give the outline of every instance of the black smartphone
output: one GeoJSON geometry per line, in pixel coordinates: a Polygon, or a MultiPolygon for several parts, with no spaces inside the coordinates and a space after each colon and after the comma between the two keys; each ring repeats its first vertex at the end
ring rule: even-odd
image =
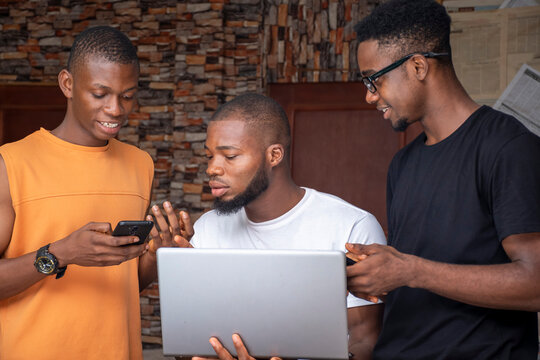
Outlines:
{"type": "Polygon", "coordinates": [[[126,245],[138,245],[143,244],[150,232],[153,226],[153,222],[144,220],[145,221],[120,221],[117,225],[113,232],[112,236],[129,236],[133,235],[138,236],[139,240],[138,242],[126,245]]]}
{"type": "Polygon", "coordinates": [[[353,260],[346,256],[346,266],[350,266],[356,264],[356,261],[353,260]]]}

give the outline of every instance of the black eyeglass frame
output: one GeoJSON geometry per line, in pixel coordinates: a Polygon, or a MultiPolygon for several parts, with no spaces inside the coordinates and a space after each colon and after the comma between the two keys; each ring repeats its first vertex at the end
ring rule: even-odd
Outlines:
{"type": "Polygon", "coordinates": [[[378,90],[375,85],[375,81],[380,77],[385,74],[395,69],[401,65],[409,59],[415,55],[421,55],[427,58],[432,58],[440,56],[448,56],[450,53],[443,53],[426,52],[422,53],[413,53],[409,54],[393,63],[389,65],[377,72],[369,76],[365,76],[361,79],[367,88],[369,92],[374,93],[378,90]]]}

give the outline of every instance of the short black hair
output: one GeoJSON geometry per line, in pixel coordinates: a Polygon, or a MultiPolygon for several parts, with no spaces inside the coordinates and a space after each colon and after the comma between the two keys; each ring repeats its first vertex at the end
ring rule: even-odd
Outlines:
{"type": "Polygon", "coordinates": [[[374,9],[371,14],[356,24],[354,28],[357,34],[358,43],[370,40],[375,40],[382,46],[398,45],[403,50],[401,56],[417,52],[425,52],[448,53],[450,56],[443,58],[451,61],[450,35],[450,26],[451,20],[444,7],[433,0],[389,0],[374,9]]]}
{"type": "Polygon", "coordinates": [[[286,114],[283,108],[274,100],[266,96],[255,93],[248,93],[236,97],[232,100],[220,106],[210,119],[210,122],[214,121],[229,120],[233,115],[238,120],[244,121],[257,130],[260,135],[268,142],[264,146],[278,143],[284,146],[285,152],[285,159],[287,162],[290,153],[291,133],[289,122],[286,114]]]}
{"type": "Polygon", "coordinates": [[[139,69],[139,63],[136,49],[127,36],[115,28],[107,26],[95,26],[87,29],[80,33],[75,39],[70,52],[67,65],[67,69],[72,73],[79,66],[91,56],[98,56],[112,63],[125,64],[135,64],[139,69]]]}

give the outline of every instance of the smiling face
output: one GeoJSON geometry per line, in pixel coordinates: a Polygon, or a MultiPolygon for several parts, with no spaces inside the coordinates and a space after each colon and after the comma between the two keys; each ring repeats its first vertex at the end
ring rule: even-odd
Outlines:
{"type": "Polygon", "coordinates": [[[88,146],[104,146],[108,140],[116,136],[136,104],[135,96],[138,82],[138,68],[136,64],[123,64],[106,61],[98,56],[90,56],[83,66],[79,66],[75,69],[73,74],[64,69],[59,76],[59,82],[63,92],[68,99],[68,108],[63,125],[61,138],[72,143],[88,146]]]}
{"type": "Polygon", "coordinates": [[[265,160],[265,151],[263,141],[245,121],[231,119],[227,120],[212,121],[208,127],[205,147],[208,160],[207,174],[210,178],[209,184],[212,189],[212,194],[216,198],[215,207],[219,213],[233,213],[257,198],[268,187],[269,181],[265,160]]]}
{"type": "MultiPolygon", "coordinates": [[[[386,120],[389,120],[393,128],[397,131],[404,131],[407,126],[421,118],[420,113],[422,106],[422,96],[421,89],[416,81],[415,77],[408,73],[411,60],[407,60],[399,67],[386,73],[377,79],[375,83],[377,91],[374,93],[367,91],[366,100],[369,104],[375,104],[378,110],[382,111],[386,120]]],[[[357,59],[362,76],[369,76],[389,65],[393,62],[393,53],[390,48],[384,51],[378,46],[378,42],[374,40],[369,40],[360,43],[358,47],[357,59]]]]}

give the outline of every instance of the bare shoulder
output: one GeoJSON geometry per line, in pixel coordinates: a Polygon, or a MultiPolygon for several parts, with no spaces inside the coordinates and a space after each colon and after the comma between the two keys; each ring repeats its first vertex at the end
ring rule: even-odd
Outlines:
{"type": "Polygon", "coordinates": [[[2,219],[0,222],[0,254],[3,254],[10,241],[15,217],[15,213],[12,204],[8,176],[6,166],[3,158],[0,154],[0,219],[2,219]]]}

